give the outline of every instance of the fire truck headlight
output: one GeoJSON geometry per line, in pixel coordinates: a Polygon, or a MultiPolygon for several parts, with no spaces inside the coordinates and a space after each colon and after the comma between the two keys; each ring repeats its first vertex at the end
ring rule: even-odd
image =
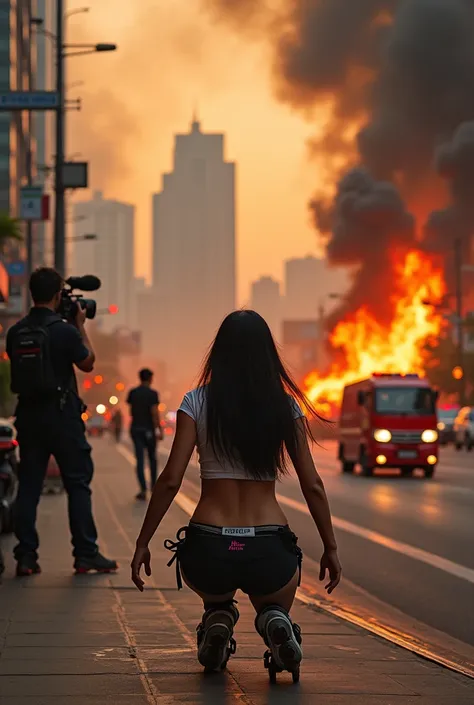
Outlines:
{"type": "Polygon", "coordinates": [[[392,435],[390,431],[386,429],[376,429],[374,432],[374,440],[380,443],[388,443],[392,440],[392,435]]]}
{"type": "Polygon", "coordinates": [[[422,442],[427,443],[435,443],[438,439],[438,432],[432,429],[428,429],[423,431],[421,438],[422,442]]]}

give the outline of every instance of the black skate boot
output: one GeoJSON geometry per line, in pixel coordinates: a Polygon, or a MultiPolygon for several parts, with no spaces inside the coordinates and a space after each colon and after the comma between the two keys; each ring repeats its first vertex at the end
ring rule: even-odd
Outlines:
{"type": "Polygon", "coordinates": [[[98,552],[94,557],[88,558],[76,558],[74,562],[75,574],[85,574],[91,571],[94,571],[100,573],[112,573],[118,571],[118,565],[116,561],[107,558],[98,552]]]}
{"type": "Polygon", "coordinates": [[[275,605],[264,608],[256,617],[255,624],[257,630],[264,640],[269,649],[264,655],[264,665],[268,669],[271,684],[276,682],[276,674],[283,671],[287,671],[291,673],[295,683],[299,681],[300,666],[303,654],[301,646],[302,640],[300,627],[292,622],[287,611],[279,606],[275,605]]]}
{"type": "Polygon", "coordinates": [[[197,628],[198,660],[207,673],[225,669],[230,656],[236,652],[236,643],[233,637],[234,627],[239,618],[238,610],[232,601],[227,603],[208,605],[201,622],[197,628]]]}

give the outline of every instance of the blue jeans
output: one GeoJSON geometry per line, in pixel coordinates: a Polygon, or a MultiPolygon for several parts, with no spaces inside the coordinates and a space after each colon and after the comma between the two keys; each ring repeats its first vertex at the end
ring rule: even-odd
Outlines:
{"type": "Polygon", "coordinates": [[[150,489],[153,489],[157,479],[157,471],[158,473],[156,447],[157,443],[156,438],[155,431],[131,427],[131,437],[134,445],[136,460],[136,473],[141,492],[146,492],[147,487],[146,483],[144,466],[145,464],[145,449],[148,455],[150,470],[150,478],[151,482],[150,489]]]}
{"type": "Polygon", "coordinates": [[[16,420],[20,453],[19,478],[19,488],[15,514],[15,532],[18,542],[14,550],[15,559],[19,560],[27,555],[37,559],[39,543],[39,538],[36,529],[36,515],[50,456],[53,455],[58,463],[65,489],[68,495],[68,512],[74,558],[87,558],[95,556],[98,552],[96,527],[93,519],[90,486],[94,470],[91,455],[91,448],[86,439],[84,425],[76,410],[66,409],[62,411],[52,409],[44,413],[19,413],[16,420]]]}

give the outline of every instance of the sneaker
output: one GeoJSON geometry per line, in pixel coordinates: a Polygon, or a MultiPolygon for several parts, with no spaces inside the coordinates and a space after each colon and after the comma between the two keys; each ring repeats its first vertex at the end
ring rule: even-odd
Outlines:
{"type": "Polygon", "coordinates": [[[116,561],[109,559],[98,553],[94,557],[86,558],[76,558],[74,564],[76,574],[84,574],[93,571],[100,573],[111,573],[118,570],[118,565],[116,561]]]}
{"type": "Polygon", "coordinates": [[[206,610],[201,623],[197,628],[198,660],[207,672],[217,671],[225,668],[230,656],[236,652],[236,643],[233,637],[234,627],[239,617],[239,612],[234,605],[225,605],[221,608],[217,607],[206,610]]]}
{"type": "Polygon", "coordinates": [[[17,561],[16,574],[17,577],[23,577],[41,573],[41,568],[37,560],[30,556],[25,556],[17,561]]]}
{"type": "Polygon", "coordinates": [[[139,501],[146,501],[147,497],[146,491],[141,491],[136,495],[135,499],[139,501]]]}

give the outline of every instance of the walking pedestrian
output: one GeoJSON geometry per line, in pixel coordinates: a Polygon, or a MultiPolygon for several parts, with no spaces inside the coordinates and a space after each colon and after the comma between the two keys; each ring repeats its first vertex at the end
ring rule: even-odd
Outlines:
{"type": "Polygon", "coordinates": [[[111,421],[112,430],[116,443],[120,443],[122,435],[123,423],[123,415],[121,409],[117,408],[114,412],[112,416],[111,421]]]}
{"type": "Polygon", "coordinates": [[[95,355],[85,328],[85,311],[78,305],[74,322],[66,322],[57,312],[60,307],[63,278],[55,270],[42,267],[32,273],[29,284],[33,305],[28,315],[8,330],[6,350],[11,361],[12,391],[19,394],[15,416],[20,455],[18,496],[16,506],[15,531],[18,542],[14,550],[18,577],[41,572],[38,557],[39,538],[36,529],[36,515],[50,456],[56,459],[68,497],[68,509],[75,569],[79,574],[90,571],[113,572],[118,568],[116,561],[108,559],[99,553],[96,528],[92,512],[90,484],[93,476],[93,465],[90,446],[86,439],[84,423],[81,416],[85,407],[79,397],[74,366],[85,372],[93,371],[95,355]]]}
{"type": "Polygon", "coordinates": [[[256,628],[269,650],[266,664],[275,672],[288,669],[297,680],[302,657],[301,630],[289,617],[300,577],[302,554],[275,495],[275,482],[286,475],[291,461],[296,471],[302,491],[323,543],[320,576],[321,581],[329,574],[326,590],[331,593],[340,582],[341,570],[328,502],[322,481],[314,465],[308,441],[313,438],[302,408],[317,417],[315,411],[283,366],[268,326],[261,316],[250,310],[229,314],[220,328],[204,365],[198,387],[185,395],[177,415],[177,431],[168,462],[155,487],[137,542],[132,564],[132,580],[141,592],[145,585],[139,571],[143,565],[147,576],[151,574],[150,541],[180,488],[188,464],[196,445],[199,453],[202,486],[200,499],[189,524],[178,532],[176,542],[167,541],[164,545],[175,553],[179,588],[181,578],[203,600],[204,614],[197,631],[198,659],[207,671],[223,668],[235,647],[233,631],[239,616],[234,600],[237,588],[247,594],[256,612],[256,628]]]}
{"type": "Polygon", "coordinates": [[[152,389],[153,373],[150,369],[145,368],[139,371],[140,385],[130,391],[127,398],[127,402],[130,406],[131,420],[130,432],[134,447],[136,459],[136,473],[139,486],[139,491],[135,499],[146,502],[147,494],[147,488],[145,474],[145,450],[148,454],[150,473],[150,487],[152,491],[157,480],[158,469],[157,456],[157,440],[163,440],[159,409],[159,396],[157,391],[152,389]]]}

